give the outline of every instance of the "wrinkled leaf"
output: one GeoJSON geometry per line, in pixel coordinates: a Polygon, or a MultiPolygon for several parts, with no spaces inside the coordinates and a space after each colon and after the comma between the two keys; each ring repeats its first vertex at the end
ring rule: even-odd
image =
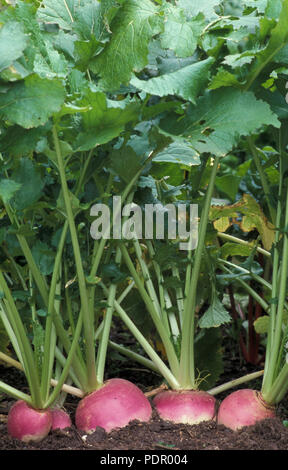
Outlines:
{"type": "Polygon", "coordinates": [[[128,84],[133,72],[141,71],[148,64],[148,45],[153,36],[161,32],[162,24],[157,7],[149,0],[126,0],[126,1],[115,17],[110,26],[112,32],[111,39],[101,54],[95,58],[91,64],[92,71],[101,77],[100,85],[106,90],[112,91],[118,89],[121,84],[128,84]]]}

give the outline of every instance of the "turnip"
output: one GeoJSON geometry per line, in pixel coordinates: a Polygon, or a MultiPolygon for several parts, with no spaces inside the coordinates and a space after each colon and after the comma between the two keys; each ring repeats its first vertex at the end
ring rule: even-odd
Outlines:
{"type": "Polygon", "coordinates": [[[203,391],[185,391],[174,391],[170,390],[159,393],[153,400],[155,407],[159,415],[162,419],[178,423],[197,424],[203,421],[207,421],[215,419],[215,409],[216,399],[208,393],[203,391]]]}
{"type": "Polygon", "coordinates": [[[31,407],[24,400],[18,400],[11,408],[9,411],[7,424],[8,432],[11,436],[24,442],[35,441],[40,441],[47,436],[51,428],[52,422],[52,415],[50,409],[42,410],[38,410],[31,407]]]}
{"type": "Polygon", "coordinates": [[[217,423],[225,425],[225,426],[234,430],[240,429],[245,426],[253,425],[257,422],[265,419],[275,417],[275,411],[274,407],[267,404],[264,400],[260,392],[250,389],[241,389],[231,393],[225,398],[220,405],[217,418],[217,423]]]}
{"type": "Polygon", "coordinates": [[[70,428],[72,424],[71,419],[68,413],[62,409],[58,408],[55,408],[51,410],[52,417],[52,421],[51,430],[62,429],[70,428]]]}
{"type": "Polygon", "coordinates": [[[103,428],[109,433],[112,429],[124,427],[132,420],[147,421],[151,418],[152,409],[149,401],[138,387],[129,381],[122,379],[116,378],[109,380],[99,389],[89,394],[81,400],[76,410],[76,424],[77,428],[88,433],[92,433],[98,426],[103,428]]]}

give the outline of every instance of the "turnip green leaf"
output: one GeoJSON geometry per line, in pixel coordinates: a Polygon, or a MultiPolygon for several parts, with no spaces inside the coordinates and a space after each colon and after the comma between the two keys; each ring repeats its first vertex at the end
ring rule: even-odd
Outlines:
{"type": "Polygon", "coordinates": [[[128,84],[133,72],[141,71],[148,64],[148,45],[153,36],[161,32],[162,28],[162,22],[159,13],[159,9],[149,0],[143,0],[139,2],[135,0],[126,0],[126,1],[115,17],[110,26],[112,33],[110,41],[106,46],[103,52],[94,59],[91,63],[91,70],[101,77],[100,85],[106,90],[118,90],[121,84],[128,84]]]}
{"type": "Polygon", "coordinates": [[[11,21],[3,25],[0,30],[0,72],[11,65],[15,60],[22,56],[22,54],[27,44],[28,37],[23,30],[23,26],[19,23],[11,21]]]}
{"type": "Polygon", "coordinates": [[[195,100],[200,93],[207,82],[209,75],[209,71],[214,60],[215,59],[209,58],[207,59],[184,67],[174,72],[169,73],[150,79],[146,81],[140,80],[136,77],[132,77],[131,84],[137,88],[153,95],[162,96],[172,95],[174,94],[195,103],[195,100]]]}
{"type": "Polygon", "coordinates": [[[199,153],[208,152],[214,155],[224,156],[230,151],[239,140],[240,136],[248,135],[256,131],[264,125],[271,125],[279,129],[280,123],[275,114],[273,114],[268,104],[262,101],[256,99],[252,92],[242,92],[238,90],[229,88],[208,92],[204,96],[199,98],[196,106],[190,105],[186,115],[179,118],[179,115],[171,115],[162,120],[160,124],[162,129],[170,134],[183,135],[188,138],[191,144],[199,153]]]}
{"type": "Polygon", "coordinates": [[[0,117],[25,128],[37,127],[46,123],[53,114],[59,111],[64,101],[65,95],[63,84],[57,79],[50,80],[41,78],[34,74],[29,76],[25,80],[15,84],[4,94],[0,94],[0,117]]]}

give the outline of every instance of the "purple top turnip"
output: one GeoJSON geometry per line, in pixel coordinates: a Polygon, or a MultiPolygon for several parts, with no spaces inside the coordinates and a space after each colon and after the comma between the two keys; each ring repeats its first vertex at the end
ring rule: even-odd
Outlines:
{"type": "Polygon", "coordinates": [[[37,410],[31,407],[23,400],[18,400],[9,410],[7,423],[8,431],[11,437],[18,439],[24,442],[35,441],[40,441],[47,436],[51,428],[52,422],[52,415],[50,409],[42,410],[37,410]]]}
{"type": "Polygon", "coordinates": [[[115,378],[109,380],[99,389],[89,394],[81,400],[76,410],[76,424],[77,428],[91,434],[98,426],[103,428],[108,432],[116,428],[120,428],[126,426],[131,420],[149,421],[152,413],[152,409],[149,401],[138,387],[132,383],[123,379],[115,378]]]}
{"type": "Polygon", "coordinates": [[[186,390],[180,391],[170,390],[159,393],[154,399],[154,404],[159,415],[162,419],[178,423],[197,424],[203,421],[213,420],[215,417],[215,407],[216,401],[214,397],[205,391],[191,390],[186,390]]]}
{"type": "Polygon", "coordinates": [[[245,426],[253,425],[258,421],[268,418],[275,417],[275,411],[274,407],[268,405],[261,397],[261,393],[251,389],[241,389],[232,393],[225,398],[220,405],[218,412],[217,422],[226,426],[234,430],[240,429],[245,426]]]}

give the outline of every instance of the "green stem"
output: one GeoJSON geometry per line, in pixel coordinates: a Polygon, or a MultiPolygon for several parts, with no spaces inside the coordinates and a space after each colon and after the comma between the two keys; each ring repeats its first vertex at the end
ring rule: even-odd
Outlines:
{"type": "Polygon", "coordinates": [[[206,194],[205,201],[201,217],[199,231],[198,243],[195,254],[191,280],[184,306],[183,323],[181,348],[180,367],[180,382],[183,388],[188,389],[196,389],[194,354],[194,333],[195,323],[196,293],[200,271],[203,248],[204,248],[206,231],[208,223],[210,206],[220,157],[215,157],[209,183],[206,194]]]}
{"type": "MultiPolygon", "coordinates": [[[[249,275],[252,279],[259,283],[262,286],[266,288],[270,291],[272,291],[272,284],[267,281],[262,277],[257,275],[250,271],[244,268],[226,260],[219,258],[218,259],[218,264],[221,266],[232,267],[233,269],[237,269],[240,273],[249,275]]],[[[233,271],[229,271],[230,274],[233,274],[233,271]]],[[[288,303],[287,306],[288,308],[288,303]]]]}
{"type": "MultiPolygon", "coordinates": [[[[270,317],[268,333],[267,339],[265,363],[264,371],[264,375],[262,387],[262,392],[267,390],[271,387],[272,383],[272,378],[270,370],[270,366],[271,354],[274,342],[274,335],[276,324],[277,306],[274,301],[271,305],[270,317]]],[[[278,291],[279,283],[278,279],[280,259],[279,243],[280,241],[280,231],[276,230],[273,253],[272,276],[272,286],[271,299],[276,299],[278,295],[278,291]]],[[[281,152],[280,157],[280,177],[278,195],[278,199],[276,219],[276,227],[280,227],[282,215],[282,197],[284,177],[283,176],[284,172],[283,167],[283,155],[281,152]]]]}
{"type": "Polygon", "coordinates": [[[26,394],[11,386],[10,386],[2,381],[0,381],[0,391],[16,399],[17,400],[23,400],[28,404],[34,407],[34,408],[38,408],[34,402],[29,395],[26,394]]]}
{"type": "Polygon", "coordinates": [[[53,334],[54,329],[53,326],[53,314],[54,304],[57,282],[61,265],[62,255],[63,250],[68,229],[68,225],[66,223],[63,228],[55,260],[50,288],[49,292],[47,318],[45,328],[44,350],[42,371],[41,390],[44,401],[46,401],[49,394],[50,383],[51,379],[54,360],[55,349],[56,343],[55,338],[53,334]]]}
{"type": "Polygon", "coordinates": [[[220,385],[209,390],[208,393],[215,396],[216,395],[230,389],[239,385],[247,382],[253,380],[262,376],[264,372],[263,370],[248,374],[237,379],[232,380],[226,383],[220,385]]]}
{"type": "MultiPolygon", "coordinates": [[[[114,308],[114,302],[116,295],[117,287],[117,283],[112,283],[109,288],[107,303],[109,304],[106,310],[104,321],[104,325],[100,341],[98,353],[97,358],[97,380],[100,386],[104,381],[104,374],[107,352],[107,350],[111,325],[114,308]]],[[[121,252],[118,246],[116,252],[115,261],[117,265],[120,265],[121,259],[121,252]]]]}
{"type": "MultiPolygon", "coordinates": [[[[55,357],[57,361],[58,362],[59,362],[63,369],[65,366],[66,362],[66,358],[62,353],[62,352],[57,345],[55,351],[55,357]]],[[[74,384],[80,389],[82,389],[82,385],[78,377],[74,371],[73,367],[73,363],[69,370],[69,375],[71,378],[74,384]]]]}
{"type": "MultiPolygon", "coordinates": [[[[283,243],[282,260],[280,271],[280,278],[278,299],[276,316],[275,323],[275,329],[273,333],[273,343],[271,346],[271,353],[269,357],[269,370],[267,370],[265,383],[263,383],[262,393],[267,394],[272,386],[274,380],[277,375],[276,365],[278,361],[278,357],[282,352],[280,348],[282,332],[284,310],[286,297],[288,266],[288,236],[286,232],[282,234],[284,239],[283,243]]],[[[288,225],[288,189],[287,187],[285,211],[285,219],[284,223],[285,229],[288,225]]]]}
{"type": "Polygon", "coordinates": [[[45,406],[47,408],[51,406],[55,402],[69,373],[74,355],[77,347],[81,331],[82,325],[82,317],[81,313],[80,313],[76,327],[75,332],[69,353],[66,359],[65,364],[60,377],[59,376],[58,382],[54,390],[46,401],[45,406]]]}
{"type": "Polygon", "coordinates": [[[88,384],[87,382],[88,391],[94,390],[98,385],[96,377],[95,363],[94,329],[89,310],[88,296],[87,293],[85,277],[83,268],[81,255],[74,218],[73,212],[66,179],[64,163],[62,156],[56,128],[57,127],[53,126],[53,138],[58,162],[58,166],[63,194],[66,209],[74,255],[78,280],[81,302],[83,313],[83,320],[85,344],[86,356],[87,374],[88,384]]]}
{"type": "MultiPolygon", "coordinates": [[[[122,320],[142,347],[143,349],[150,358],[153,361],[159,372],[168,382],[172,389],[180,389],[181,387],[179,383],[171,371],[161,359],[150,344],[142,334],[123,309],[115,299],[114,304],[115,309],[119,315],[122,320]]],[[[108,290],[102,282],[98,284],[103,288],[106,295],[108,294],[108,290]]]]}
{"type": "Polygon", "coordinates": [[[275,380],[272,386],[268,389],[268,387],[262,388],[262,394],[263,398],[267,403],[272,405],[280,402],[284,397],[287,393],[288,387],[288,365],[286,362],[275,380]]]}
{"type": "Polygon", "coordinates": [[[108,344],[113,349],[123,355],[134,361],[139,363],[145,367],[154,371],[155,372],[159,373],[159,369],[157,367],[154,363],[154,362],[146,358],[135,352],[130,350],[125,347],[114,342],[110,340],[108,344]]]}
{"type": "Polygon", "coordinates": [[[133,242],[134,247],[137,258],[143,274],[143,278],[144,278],[147,289],[147,291],[154,306],[154,309],[157,313],[159,317],[163,320],[162,315],[161,309],[157,295],[150,274],[149,269],[143,257],[142,251],[140,245],[139,240],[135,239],[133,242]]]}
{"type": "MultiPolygon", "coordinates": [[[[182,287],[178,287],[175,289],[176,293],[176,300],[178,308],[179,316],[179,322],[182,329],[183,321],[184,301],[184,297],[182,287]]],[[[177,267],[172,267],[172,271],[173,275],[176,279],[180,281],[180,277],[179,270],[177,267]]]]}
{"type": "Polygon", "coordinates": [[[262,186],[267,202],[271,219],[273,224],[275,224],[276,220],[276,212],[270,202],[270,189],[268,181],[265,172],[262,167],[257,148],[253,142],[251,137],[248,137],[247,141],[254,160],[255,165],[260,177],[262,186]]]}
{"type": "MultiPolygon", "coordinates": [[[[238,278],[236,280],[237,284],[238,283],[247,291],[249,295],[250,295],[254,298],[256,302],[260,304],[263,309],[266,313],[269,313],[270,306],[254,289],[244,281],[242,279],[238,278]]],[[[233,274],[230,270],[223,265],[222,264],[222,269],[228,273],[231,274],[233,274]]]]}
{"type": "MultiPolygon", "coordinates": [[[[155,262],[154,258],[155,252],[152,244],[151,241],[147,240],[146,243],[148,250],[152,260],[152,264],[156,275],[158,285],[159,297],[159,301],[158,303],[160,308],[161,316],[166,327],[167,331],[169,331],[169,327],[168,314],[167,316],[165,297],[163,283],[164,285],[164,280],[159,265],[155,262]]],[[[147,265],[148,274],[149,276],[149,270],[147,265]]],[[[143,271],[144,277],[145,279],[145,275],[143,271]]],[[[151,279],[150,282],[152,282],[151,279]]],[[[141,258],[142,260],[142,255],[141,258]]]]}
{"type": "Polygon", "coordinates": [[[37,408],[41,408],[43,405],[40,388],[39,378],[37,372],[37,368],[35,364],[33,352],[25,330],[23,324],[12,296],[4,278],[2,271],[0,269],[0,285],[6,300],[6,314],[10,323],[17,341],[17,344],[21,353],[21,358],[23,362],[26,377],[28,382],[31,395],[32,404],[37,408]]]}
{"type": "Polygon", "coordinates": [[[124,260],[129,270],[141,296],[149,312],[165,348],[169,364],[171,368],[172,373],[176,376],[179,372],[179,363],[172,343],[166,329],[159,316],[159,312],[155,308],[154,304],[152,301],[143,285],[142,281],[137,272],[131,259],[127,249],[123,243],[120,246],[120,247],[124,260]]]}
{"type": "MultiPolygon", "coordinates": [[[[45,305],[48,305],[49,301],[49,291],[45,279],[42,275],[35,262],[29,246],[24,236],[16,234],[23,253],[38,289],[45,305]]],[[[62,321],[53,308],[53,320],[55,324],[57,332],[64,346],[68,355],[71,344],[66,331],[63,326],[62,321]]],[[[79,361],[77,357],[75,357],[75,371],[76,371],[83,388],[86,388],[86,380],[83,365],[79,361]]],[[[6,203],[5,208],[11,222],[17,228],[21,228],[16,216],[10,206],[6,203]]],[[[84,165],[84,170],[81,174],[80,179],[78,183],[76,192],[78,193],[81,189],[81,185],[84,180],[85,173],[92,155],[92,152],[86,161],[88,165],[84,165]]],[[[67,225],[68,228],[68,222],[66,220],[65,222],[63,231],[67,225]]]]}

